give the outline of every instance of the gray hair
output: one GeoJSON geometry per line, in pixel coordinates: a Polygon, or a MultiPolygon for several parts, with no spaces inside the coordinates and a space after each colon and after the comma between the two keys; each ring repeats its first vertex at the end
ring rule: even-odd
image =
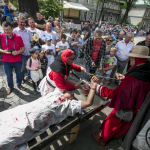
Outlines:
{"type": "Polygon", "coordinates": [[[94,37],[97,33],[100,37],[101,36],[103,35],[103,32],[99,29],[97,30],[95,30],[94,35],[94,37]]]}
{"type": "Polygon", "coordinates": [[[124,31],[120,31],[119,35],[120,34],[122,33],[125,34],[124,31]]]}
{"type": "Polygon", "coordinates": [[[25,20],[25,18],[24,13],[23,15],[19,15],[17,18],[17,20],[21,19],[19,20],[25,20]]]}
{"type": "Polygon", "coordinates": [[[131,34],[133,38],[133,34],[130,32],[129,31],[126,35],[126,36],[130,34],[130,36],[131,34]]]}

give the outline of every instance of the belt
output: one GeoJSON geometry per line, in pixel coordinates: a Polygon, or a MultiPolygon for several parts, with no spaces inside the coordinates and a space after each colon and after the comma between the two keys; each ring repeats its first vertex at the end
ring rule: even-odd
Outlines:
{"type": "Polygon", "coordinates": [[[55,88],[57,88],[53,86],[47,79],[46,77],[46,81],[51,87],[55,88]]]}
{"type": "Polygon", "coordinates": [[[121,61],[117,58],[119,57],[116,57],[118,61],[122,62],[126,62],[128,60],[124,61],[121,61]]]}

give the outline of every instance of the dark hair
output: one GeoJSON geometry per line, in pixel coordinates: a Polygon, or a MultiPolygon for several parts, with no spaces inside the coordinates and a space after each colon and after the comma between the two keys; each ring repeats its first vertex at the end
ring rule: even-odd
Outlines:
{"type": "Polygon", "coordinates": [[[83,22],[86,23],[90,23],[87,21],[83,22]]]}
{"type": "Polygon", "coordinates": [[[9,0],[4,0],[4,3],[9,2],[9,0]]]}
{"type": "Polygon", "coordinates": [[[10,14],[14,12],[14,10],[10,9],[10,14]]]}
{"type": "Polygon", "coordinates": [[[3,22],[3,27],[7,27],[10,26],[12,28],[13,27],[11,23],[12,22],[8,22],[7,21],[3,22]]]}
{"type": "Polygon", "coordinates": [[[83,31],[79,30],[76,32],[82,34],[82,32],[83,31]]]}
{"type": "Polygon", "coordinates": [[[65,39],[68,37],[64,34],[62,34],[61,36],[61,40],[62,38],[65,39]]]}
{"type": "Polygon", "coordinates": [[[18,23],[17,22],[13,22],[11,23],[13,28],[14,28],[18,27],[18,23]]]}
{"type": "Polygon", "coordinates": [[[75,28],[74,27],[71,31],[72,34],[74,31],[77,35],[77,29],[75,28]]]}

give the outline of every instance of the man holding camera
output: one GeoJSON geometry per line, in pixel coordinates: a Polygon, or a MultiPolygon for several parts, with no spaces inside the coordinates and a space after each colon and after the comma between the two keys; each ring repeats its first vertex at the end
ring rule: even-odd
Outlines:
{"type": "Polygon", "coordinates": [[[15,70],[16,76],[16,80],[18,88],[21,90],[25,90],[25,89],[21,84],[22,80],[21,75],[21,68],[22,64],[21,57],[21,53],[23,53],[25,49],[24,44],[21,37],[18,35],[12,32],[13,31],[12,24],[9,22],[3,22],[3,26],[4,34],[3,32],[0,36],[1,44],[0,52],[3,53],[2,57],[3,67],[6,74],[8,86],[7,92],[8,96],[12,91],[14,86],[13,81],[13,67],[15,70]]]}

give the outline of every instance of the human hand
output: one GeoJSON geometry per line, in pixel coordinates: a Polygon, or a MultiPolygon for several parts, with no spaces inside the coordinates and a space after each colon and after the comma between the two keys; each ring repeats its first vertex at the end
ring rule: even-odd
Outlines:
{"type": "Polygon", "coordinates": [[[87,84],[82,84],[84,85],[80,85],[81,89],[85,90],[89,90],[89,85],[87,84]]]}
{"type": "Polygon", "coordinates": [[[102,70],[102,66],[98,69],[101,71],[102,70]]]}
{"type": "Polygon", "coordinates": [[[36,68],[35,71],[36,71],[40,68],[36,68]]]}
{"type": "Polygon", "coordinates": [[[49,51],[50,50],[46,50],[45,53],[48,53],[49,51]]]}
{"type": "Polygon", "coordinates": [[[86,73],[86,69],[83,67],[81,67],[81,70],[86,73]]]}
{"type": "Polygon", "coordinates": [[[41,66],[37,67],[40,69],[41,69],[41,66]]]}
{"type": "Polygon", "coordinates": [[[49,52],[53,55],[54,55],[54,52],[49,52]]]}
{"type": "Polygon", "coordinates": [[[95,64],[96,63],[92,62],[92,66],[95,66],[95,64]]]}
{"type": "Polygon", "coordinates": [[[91,80],[90,88],[94,90],[96,90],[96,89],[98,85],[98,80],[94,75],[91,80]]]}
{"type": "Polygon", "coordinates": [[[9,9],[11,9],[11,6],[8,6],[9,9]]]}
{"type": "Polygon", "coordinates": [[[118,80],[122,80],[126,77],[125,76],[119,73],[117,73],[115,74],[118,80]]]}
{"type": "Polygon", "coordinates": [[[5,54],[10,54],[12,53],[7,50],[3,50],[5,54]]]}
{"type": "Polygon", "coordinates": [[[18,55],[19,54],[18,51],[13,51],[12,54],[14,56],[18,55]]]}

